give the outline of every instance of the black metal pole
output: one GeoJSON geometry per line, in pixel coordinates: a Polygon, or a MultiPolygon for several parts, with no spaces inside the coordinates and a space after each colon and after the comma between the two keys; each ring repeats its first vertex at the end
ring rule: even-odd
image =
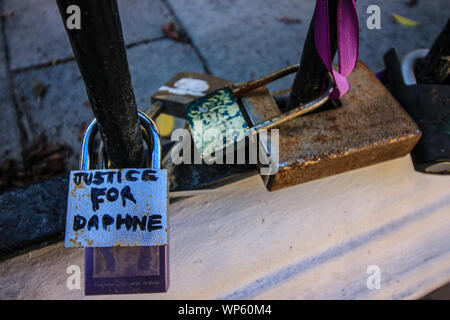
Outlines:
{"type": "Polygon", "coordinates": [[[415,70],[418,83],[425,84],[449,84],[450,82],[450,19],[449,19],[444,29],[436,40],[426,58],[418,62],[415,70]]]}
{"type": "MultiPolygon", "coordinates": [[[[317,51],[315,46],[314,35],[314,20],[315,16],[313,16],[304,45],[299,70],[296,75],[288,101],[287,100],[286,110],[283,111],[289,110],[303,103],[310,101],[319,96],[327,80],[327,74],[328,72],[317,51]]],[[[337,1],[331,0],[328,5],[329,13],[330,41],[330,46],[331,56],[334,57],[337,50],[337,1]]]]}
{"type": "Polygon", "coordinates": [[[138,121],[137,108],[129,70],[119,14],[116,0],[56,0],[77,62],[85,84],[88,97],[92,106],[93,112],[98,122],[102,138],[105,144],[109,159],[114,168],[140,167],[144,166],[145,161],[141,130],[138,121]],[[73,4],[81,8],[81,29],[67,29],[66,22],[69,16],[66,9],[73,4]]]}

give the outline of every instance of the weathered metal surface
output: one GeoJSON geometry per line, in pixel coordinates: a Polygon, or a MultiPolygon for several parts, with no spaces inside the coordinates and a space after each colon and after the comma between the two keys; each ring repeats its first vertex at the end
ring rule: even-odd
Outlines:
{"type": "Polygon", "coordinates": [[[422,138],[412,151],[411,154],[415,169],[421,172],[443,174],[450,174],[450,85],[440,84],[416,84],[415,74],[413,69],[415,57],[421,53],[416,51],[406,56],[401,66],[394,49],[392,49],[384,56],[388,77],[388,81],[387,85],[393,94],[415,121],[416,121],[423,133],[422,138]]]}
{"type": "Polygon", "coordinates": [[[229,88],[222,88],[193,101],[185,106],[186,113],[186,117],[193,140],[202,158],[211,155],[220,150],[224,149],[240,140],[244,139],[248,134],[249,128],[243,112],[240,107],[237,100],[234,96],[233,91],[229,88]]]}
{"type": "Polygon", "coordinates": [[[151,154],[147,158],[152,169],[123,169],[105,170],[107,159],[103,159],[101,170],[90,170],[93,163],[92,158],[92,148],[98,128],[97,119],[93,120],[86,129],[83,139],[80,160],[80,171],[72,171],[70,175],[65,238],[65,247],[102,247],[125,246],[156,246],[167,245],[167,170],[161,170],[161,150],[158,130],[154,122],[143,113],[139,112],[140,123],[151,154]]]}
{"type": "MultiPolygon", "coordinates": [[[[287,103],[279,107],[283,111],[290,110],[301,104],[312,100],[320,94],[328,72],[317,51],[314,38],[314,29],[315,14],[311,20],[308,32],[303,48],[300,65],[300,69],[297,73],[287,103]]],[[[329,1],[328,5],[329,15],[330,50],[332,61],[337,51],[337,1],[329,1]]]]}
{"type": "Polygon", "coordinates": [[[276,103],[272,95],[271,95],[266,87],[261,87],[257,89],[250,92],[252,93],[246,95],[241,98],[242,105],[246,112],[248,120],[251,126],[255,126],[269,119],[272,119],[280,114],[276,107],[276,103]]]}
{"type": "Polygon", "coordinates": [[[125,246],[156,246],[167,245],[167,170],[147,169],[120,169],[118,170],[104,170],[72,171],[70,175],[65,240],[65,247],[102,247],[125,246]]]}
{"type": "MultiPolygon", "coordinates": [[[[215,188],[258,174],[255,164],[185,164],[175,165],[171,160],[169,151],[168,156],[163,160],[164,168],[168,170],[170,191],[196,190],[206,188],[215,188]]],[[[253,126],[261,123],[278,115],[279,111],[275,110],[276,106],[272,97],[265,86],[252,91],[244,96],[240,99],[250,122],[253,126]],[[274,104],[275,108],[266,106],[268,104],[274,104]]]]}
{"type": "Polygon", "coordinates": [[[418,62],[415,68],[419,84],[450,84],[450,48],[449,44],[450,40],[450,20],[449,18],[446,25],[434,43],[426,57],[418,62]]]}
{"type": "Polygon", "coordinates": [[[183,72],[177,74],[161,87],[151,98],[152,105],[156,102],[161,102],[162,112],[182,118],[185,118],[185,112],[184,105],[203,95],[223,87],[231,87],[232,82],[224,79],[203,73],[187,72],[183,72]]]}
{"type": "Polygon", "coordinates": [[[370,70],[362,62],[358,62],[355,69],[349,78],[351,89],[341,100],[342,106],[336,109],[324,111],[294,119],[278,127],[280,131],[279,156],[279,170],[277,174],[270,176],[262,176],[268,190],[272,191],[370,165],[403,156],[409,153],[421,137],[421,132],[416,124],[370,70]]]}
{"type": "Polygon", "coordinates": [[[82,16],[82,27],[78,29],[66,29],[77,63],[84,81],[93,113],[100,124],[99,128],[110,159],[115,168],[138,167],[143,167],[145,162],[144,151],[141,131],[139,130],[136,101],[134,96],[120,20],[116,0],[100,1],[72,0],[58,0],[57,4],[65,27],[68,16],[67,8],[72,5],[79,5],[82,16]]]}

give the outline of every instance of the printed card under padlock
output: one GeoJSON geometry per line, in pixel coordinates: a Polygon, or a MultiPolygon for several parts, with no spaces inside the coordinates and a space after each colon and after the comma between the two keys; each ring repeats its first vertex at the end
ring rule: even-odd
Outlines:
{"type": "Polygon", "coordinates": [[[167,245],[167,170],[147,169],[98,170],[72,171],[70,175],[65,240],[65,247],[103,247],[126,246],[160,246],[167,245]]]}

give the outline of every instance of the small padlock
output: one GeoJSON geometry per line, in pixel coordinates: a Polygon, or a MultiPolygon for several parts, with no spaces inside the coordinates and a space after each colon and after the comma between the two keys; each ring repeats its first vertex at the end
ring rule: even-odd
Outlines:
{"type": "MultiPolygon", "coordinates": [[[[93,156],[91,152],[98,129],[97,123],[94,119],[86,129],[82,143],[80,162],[80,170],[92,173],[92,178],[86,177],[87,183],[74,184],[72,171],[70,182],[65,247],[87,246],[85,253],[85,295],[92,295],[117,293],[143,293],[166,292],[168,288],[167,203],[167,171],[160,169],[161,161],[161,148],[158,130],[153,121],[143,113],[139,112],[139,118],[147,148],[147,161],[153,169],[92,170],[93,156]],[[80,194],[78,190],[84,190],[90,188],[103,189],[100,181],[95,182],[97,172],[106,173],[106,185],[105,198],[97,203],[98,207],[94,212],[99,211],[101,206],[117,197],[126,202],[116,208],[124,215],[109,214],[103,207],[103,216],[98,219],[85,217],[85,228],[76,231],[71,228],[71,221],[76,221],[69,213],[71,209],[81,213],[83,206],[79,204],[80,198],[89,201],[94,204],[92,197],[97,197],[98,193],[89,192],[80,194]],[[107,278],[96,276],[96,266],[103,264],[105,255],[109,257],[108,264],[113,265],[124,256],[129,260],[131,256],[140,262],[145,253],[148,261],[155,261],[159,271],[149,276],[142,276],[138,279],[131,274],[126,278],[121,274],[112,269],[107,278]],[[119,227],[123,233],[117,234],[113,238],[109,237],[108,232],[119,227]],[[156,248],[142,248],[139,252],[129,246],[158,247],[156,248]],[[137,215],[131,215],[126,206],[131,203],[131,209],[137,215]],[[137,192],[132,188],[137,184],[141,184],[141,189],[137,192]],[[124,247],[114,249],[114,254],[106,247],[124,247]],[[153,239],[149,241],[146,235],[152,233],[153,239]],[[133,281],[134,287],[129,286],[128,281],[133,281]],[[142,185],[138,179],[146,181],[142,185]]],[[[99,163],[98,168],[108,168],[109,162],[105,150],[100,143],[99,152],[99,163]]],[[[78,222],[84,223],[79,217],[78,222]]],[[[82,176],[79,181],[84,181],[82,176]]],[[[89,210],[94,210],[93,205],[89,210]]]]}
{"type": "Polygon", "coordinates": [[[232,144],[236,143],[263,129],[270,129],[292,119],[315,110],[327,101],[333,90],[333,81],[330,75],[325,91],[314,101],[297,107],[285,113],[256,124],[261,119],[257,117],[263,113],[259,110],[255,110],[252,106],[261,106],[261,103],[253,103],[252,99],[263,99],[268,104],[262,107],[269,110],[276,106],[275,101],[264,86],[269,83],[294,72],[298,70],[299,65],[292,65],[255,80],[237,84],[219,89],[189,103],[185,105],[185,113],[194,143],[200,154],[201,158],[215,159],[218,152],[228,148],[232,144]],[[216,136],[207,134],[210,129],[220,133],[220,139],[216,136]],[[250,103],[250,108],[245,107],[250,103]]]}
{"type": "Polygon", "coordinates": [[[102,169],[108,164],[108,160],[100,161],[103,165],[101,169],[92,170],[91,165],[93,161],[91,152],[98,129],[97,120],[93,120],[86,129],[82,144],[80,163],[80,171],[71,171],[69,184],[68,203],[65,240],[65,247],[102,247],[125,246],[167,246],[167,170],[161,170],[161,153],[159,134],[154,122],[143,113],[139,112],[139,119],[150,154],[147,159],[152,168],[120,169],[102,169]]]}

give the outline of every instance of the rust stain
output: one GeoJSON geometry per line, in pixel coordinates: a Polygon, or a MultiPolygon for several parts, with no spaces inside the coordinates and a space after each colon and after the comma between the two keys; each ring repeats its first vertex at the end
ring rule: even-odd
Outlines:
{"type": "Polygon", "coordinates": [[[328,139],[326,136],[322,135],[318,135],[312,139],[315,142],[321,143],[325,143],[329,140],[328,139]]]}
{"type": "Polygon", "coordinates": [[[78,247],[82,247],[81,242],[77,241],[73,239],[69,239],[70,242],[74,244],[74,246],[78,247]]]}
{"type": "Polygon", "coordinates": [[[421,137],[421,133],[417,125],[383,85],[379,82],[375,76],[362,62],[358,62],[357,66],[349,78],[351,89],[341,100],[342,104],[339,108],[302,116],[292,120],[276,128],[280,130],[279,153],[279,171],[276,175],[263,177],[264,183],[269,191],[276,190],[370,165],[404,156],[409,153],[421,137]]]}
{"type": "Polygon", "coordinates": [[[84,181],[82,181],[79,185],[75,185],[73,188],[71,192],[71,196],[74,197],[76,197],[76,191],[79,189],[86,189],[86,187],[84,183],[84,181]]]}

